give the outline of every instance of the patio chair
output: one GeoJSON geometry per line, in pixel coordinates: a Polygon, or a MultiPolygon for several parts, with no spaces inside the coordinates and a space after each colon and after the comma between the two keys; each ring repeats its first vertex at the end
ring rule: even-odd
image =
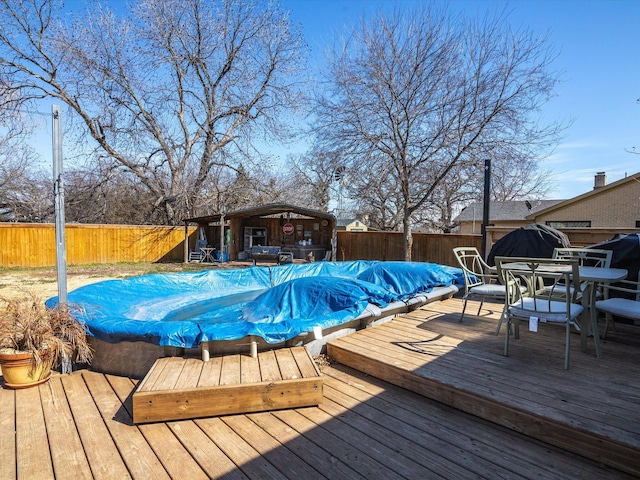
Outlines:
{"type": "Polygon", "coordinates": [[[571,279],[579,283],[579,262],[574,259],[546,259],[511,257],[496,257],[496,265],[499,277],[507,288],[504,316],[506,320],[507,327],[505,335],[504,355],[508,357],[510,330],[510,326],[514,325],[514,338],[519,338],[519,322],[524,319],[529,322],[530,330],[537,331],[538,322],[557,324],[565,327],[565,357],[564,368],[568,369],[569,363],[571,327],[579,328],[576,319],[583,313],[584,309],[582,305],[574,302],[577,289],[571,289],[571,279]],[[519,287],[521,278],[525,279],[530,288],[523,292],[519,287]],[[564,294],[562,300],[553,295],[564,288],[564,294]],[[540,285],[552,285],[552,289],[536,288],[540,285]]]}
{"type": "Polygon", "coordinates": [[[596,267],[609,268],[611,265],[612,256],[613,252],[610,250],[572,247],[570,248],[555,248],[553,254],[553,259],[573,259],[577,260],[580,266],[591,266],[596,267]]]}
{"type": "MultiPolygon", "coordinates": [[[[474,247],[458,247],[453,249],[454,254],[463,271],[465,283],[465,287],[463,299],[463,307],[459,322],[462,322],[467,306],[467,301],[470,296],[475,296],[480,298],[480,304],[477,314],[479,316],[486,297],[503,300],[506,294],[506,290],[504,286],[498,282],[498,276],[496,270],[485,263],[477,249],[474,247]]],[[[496,331],[496,335],[498,335],[503,321],[503,316],[501,316],[496,331]]],[[[522,289],[527,289],[523,285],[522,289]]]]}
{"type": "MultiPolygon", "coordinates": [[[[613,252],[609,250],[572,247],[570,248],[554,248],[552,259],[574,259],[578,261],[579,266],[586,266],[604,268],[610,268],[613,252]]],[[[581,282],[579,290],[575,296],[575,301],[581,301],[582,296],[588,287],[588,282],[581,282]]],[[[560,299],[564,296],[564,288],[560,287],[554,294],[560,299]]],[[[601,298],[603,294],[600,288],[596,288],[594,293],[597,298],[601,298]]],[[[572,295],[574,294],[573,283],[570,290],[572,295]]],[[[552,289],[548,285],[547,290],[552,289]]]]}
{"type": "Polygon", "coordinates": [[[606,321],[602,338],[606,337],[610,324],[615,334],[615,325],[613,315],[632,320],[636,324],[640,324],[640,281],[623,280],[613,285],[608,285],[604,287],[604,298],[595,302],[596,310],[605,314],[606,321]],[[633,298],[624,298],[618,297],[610,298],[609,296],[612,291],[622,292],[629,295],[633,298]]]}
{"type": "Polygon", "coordinates": [[[195,249],[189,252],[189,262],[194,261],[202,261],[204,253],[201,249],[207,246],[207,239],[196,239],[195,249]]]}

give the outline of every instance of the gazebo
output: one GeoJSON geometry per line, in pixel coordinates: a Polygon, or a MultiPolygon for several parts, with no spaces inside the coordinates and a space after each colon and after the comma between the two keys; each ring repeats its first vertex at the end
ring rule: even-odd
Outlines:
{"type": "Polygon", "coordinates": [[[316,260],[336,258],[336,219],[332,214],[283,203],[273,203],[260,206],[186,219],[185,226],[184,258],[187,263],[189,256],[189,250],[194,250],[196,239],[216,249],[216,257],[221,261],[250,259],[252,248],[257,247],[279,247],[284,251],[291,252],[294,259],[304,259],[312,255],[316,260]],[[189,242],[189,225],[198,224],[197,238],[189,242]]]}

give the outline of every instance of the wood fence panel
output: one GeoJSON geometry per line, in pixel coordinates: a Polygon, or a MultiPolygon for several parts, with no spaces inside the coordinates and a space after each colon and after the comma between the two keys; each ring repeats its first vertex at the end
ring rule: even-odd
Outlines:
{"type": "MultiPolygon", "coordinates": [[[[381,260],[386,261],[403,260],[403,234],[399,232],[352,232],[338,231],[337,256],[338,260],[381,260]]],[[[474,246],[481,250],[482,237],[478,235],[436,234],[413,234],[412,260],[417,261],[437,263],[447,265],[458,266],[452,251],[456,246],[474,246]]]]}
{"type": "Polygon", "coordinates": [[[414,234],[413,239],[412,260],[417,261],[436,263],[458,267],[458,263],[453,254],[453,248],[461,246],[474,246],[481,252],[482,237],[478,235],[438,234],[414,234]]]}
{"type": "MultiPolygon", "coordinates": [[[[65,226],[67,263],[72,265],[127,262],[182,261],[183,257],[184,227],[111,225],[69,224],[65,226]]],[[[51,224],[0,223],[0,267],[39,267],[56,265],[55,225],[51,224]]],[[[196,228],[192,226],[189,231],[190,236],[194,235],[196,228]]]]}

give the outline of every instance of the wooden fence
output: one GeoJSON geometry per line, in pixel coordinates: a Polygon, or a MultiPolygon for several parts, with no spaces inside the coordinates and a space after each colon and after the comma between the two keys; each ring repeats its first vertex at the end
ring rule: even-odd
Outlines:
{"type": "MultiPolygon", "coordinates": [[[[184,227],[108,225],[66,224],[67,263],[71,265],[129,262],[159,262],[182,261],[184,257],[184,227]]],[[[55,229],[53,224],[0,223],[0,267],[29,267],[52,266],[56,264],[55,229]]],[[[339,231],[337,241],[337,260],[403,260],[403,235],[399,232],[353,232],[339,231]]],[[[451,250],[457,246],[475,246],[481,252],[481,235],[439,234],[413,234],[413,261],[421,261],[458,266],[451,250]]],[[[609,238],[616,232],[609,229],[572,229],[565,231],[573,245],[590,245],[609,238]]],[[[496,227],[488,227],[489,244],[509,231],[496,227]]],[[[191,246],[195,243],[196,227],[190,227],[189,232],[191,246]]]]}
{"type": "MultiPolygon", "coordinates": [[[[108,225],[66,224],[67,264],[74,265],[127,262],[161,262],[182,261],[184,257],[184,227],[108,225]]],[[[0,223],[0,267],[30,267],[53,266],[56,262],[55,229],[53,224],[0,223]]],[[[403,233],[391,232],[342,232],[338,233],[337,260],[403,260],[403,233]]],[[[428,234],[413,234],[413,260],[457,266],[451,250],[457,246],[476,246],[480,251],[481,239],[480,235],[428,234]]],[[[190,227],[189,236],[195,236],[196,227],[190,227]]]]}
{"type": "MultiPolygon", "coordinates": [[[[403,234],[399,232],[350,232],[338,231],[337,254],[337,260],[404,260],[403,249],[403,234]]],[[[436,263],[446,265],[459,266],[453,254],[453,248],[460,246],[475,246],[481,252],[482,239],[480,235],[434,234],[413,234],[412,260],[415,261],[436,263]]]]}
{"type": "MultiPolygon", "coordinates": [[[[66,234],[66,253],[67,263],[71,265],[128,262],[158,262],[181,261],[183,257],[184,227],[146,226],[109,225],[67,224],[65,228],[66,234]]],[[[0,267],[31,267],[52,266],[56,264],[55,225],[49,224],[0,223],[0,267]]],[[[195,232],[194,226],[189,233],[195,232]]]]}

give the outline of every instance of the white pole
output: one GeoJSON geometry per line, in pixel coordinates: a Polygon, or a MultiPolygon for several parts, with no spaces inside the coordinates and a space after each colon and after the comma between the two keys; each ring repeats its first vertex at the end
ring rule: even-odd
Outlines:
{"type": "MultiPolygon", "coordinates": [[[[56,105],[52,105],[52,146],[53,168],[54,198],[55,222],[56,252],[57,277],[58,287],[58,298],[59,308],[68,309],[66,258],[65,229],[64,200],[63,167],[62,157],[62,129],[61,108],[56,105]]],[[[71,373],[72,367],[70,359],[63,353],[62,366],[62,373],[71,373]]]]}

